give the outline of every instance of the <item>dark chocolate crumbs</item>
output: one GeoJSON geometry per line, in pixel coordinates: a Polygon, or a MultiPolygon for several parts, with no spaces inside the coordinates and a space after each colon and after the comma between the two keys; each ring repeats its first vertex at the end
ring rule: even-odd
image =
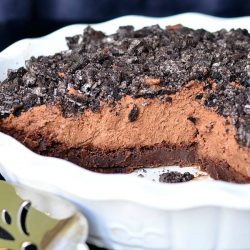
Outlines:
{"type": "Polygon", "coordinates": [[[203,98],[203,94],[201,92],[199,95],[198,93],[195,97],[196,100],[201,100],[203,98]]]}
{"type": "Polygon", "coordinates": [[[129,121],[132,122],[136,121],[139,115],[139,110],[137,106],[134,106],[130,112],[128,116],[129,121]]]}
{"type": "Polygon", "coordinates": [[[183,173],[183,174],[179,172],[175,171],[168,171],[168,172],[161,174],[159,178],[159,181],[165,183],[177,183],[186,182],[191,180],[194,179],[194,175],[188,172],[183,173]]]}
{"type": "Polygon", "coordinates": [[[186,119],[190,121],[194,124],[196,124],[197,119],[195,117],[191,116],[186,119]]]}
{"type": "Polygon", "coordinates": [[[236,138],[239,144],[250,148],[250,36],[247,30],[242,29],[222,30],[212,33],[202,29],[194,30],[179,25],[172,28],[163,29],[156,25],[137,30],[130,26],[120,27],[115,34],[107,35],[90,27],[86,28],[82,34],[67,38],[69,50],[50,56],[31,57],[22,68],[8,71],[8,77],[0,85],[0,119],[4,119],[11,114],[17,116],[32,107],[47,104],[58,104],[65,117],[83,113],[85,109],[90,109],[94,112],[98,112],[100,108],[100,103],[104,102],[113,105],[125,95],[129,95],[133,98],[158,98],[178,92],[192,80],[204,85],[204,93],[196,95],[193,99],[202,100],[207,108],[212,108],[219,114],[232,120],[237,132],[236,138]],[[160,84],[155,88],[146,85],[143,80],[148,77],[154,79],[160,79],[160,84]],[[68,92],[71,88],[75,89],[79,95],[73,95],[68,92]],[[211,83],[211,79],[216,84],[214,89],[211,83]]]}
{"type": "Polygon", "coordinates": [[[165,98],[165,100],[166,102],[171,103],[172,103],[172,97],[168,96],[165,98]]]}

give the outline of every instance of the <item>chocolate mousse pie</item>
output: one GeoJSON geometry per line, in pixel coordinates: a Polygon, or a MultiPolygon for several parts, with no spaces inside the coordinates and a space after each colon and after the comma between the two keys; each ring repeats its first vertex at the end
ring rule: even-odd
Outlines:
{"type": "Polygon", "coordinates": [[[115,34],[107,35],[88,26],[83,34],[67,38],[69,50],[50,56],[31,57],[26,63],[25,67],[9,71],[7,79],[0,83],[0,131],[12,136],[34,151],[42,155],[58,157],[71,161],[85,168],[95,171],[109,173],[127,173],[144,166],[178,165],[183,166],[198,165],[216,179],[237,182],[250,182],[250,35],[247,30],[239,29],[229,31],[223,30],[211,33],[202,29],[194,30],[179,25],[169,26],[162,30],[158,25],[136,30],[131,26],[120,27],[115,34]]]}

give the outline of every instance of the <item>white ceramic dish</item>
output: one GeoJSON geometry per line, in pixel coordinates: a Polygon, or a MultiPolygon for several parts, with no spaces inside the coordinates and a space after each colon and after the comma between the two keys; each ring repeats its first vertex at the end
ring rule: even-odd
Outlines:
{"type": "MultiPolygon", "coordinates": [[[[10,137],[0,133],[0,171],[9,182],[27,185],[57,194],[75,203],[84,213],[89,220],[90,228],[89,242],[111,249],[160,249],[181,249],[186,250],[205,249],[250,249],[250,185],[243,185],[207,180],[178,184],[167,184],[155,183],[144,178],[128,175],[108,175],[92,173],[64,160],[39,156],[33,153],[15,140],[10,137]]],[[[0,80],[6,76],[7,69],[21,66],[30,56],[46,55],[66,49],[65,37],[81,33],[85,25],[71,25],[44,37],[36,39],[25,39],[14,44],[0,54],[0,80]]],[[[166,18],[151,18],[132,16],[123,17],[102,24],[92,25],[97,29],[110,33],[114,32],[121,25],[133,25],[137,28],[158,23],[162,26],[179,23],[194,28],[204,28],[213,31],[223,28],[246,28],[250,30],[250,17],[231,19],[223,19],[190,13],[166,18]]]]}

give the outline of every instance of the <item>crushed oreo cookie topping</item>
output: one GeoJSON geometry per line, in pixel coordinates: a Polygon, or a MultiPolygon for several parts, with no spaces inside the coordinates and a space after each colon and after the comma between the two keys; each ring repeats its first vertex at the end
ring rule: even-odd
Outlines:
{"type": "Polygon", "coordinates": [[[165,95],[173,94],[185,87],[192,79],[204,85],[204,92],[194,97],[195,100],[203,102],[206,107],[215,109],[218,114],[231,118],[237,130],[237,140],[240,145],[250,147],[250,36],[247,30],[241,29],[228,31],[222,30],[212,33],[206,31],[202,29],[194,30],[179,25],[167,27],[163,29],[156,25],[137,30],[130,26],[120,27],[116,34],[106,35],[89,27],[85,29],[83,35],[77,35],[67,39],[69,50],[50,56],[41,56],[37,58],[32,57],[26,63],[25,67],[9,71],[7,79],[0,84],[0,118],[4,118],[12,114],[16,116],[32,107],[44,104],[59,104],[65,117],[81,113],[86,109],[91,109],[94,113],[99,111],[101,101],[113,105],[125,95],[129,95],[134,98],[159,98],[165,95]]]}
{"type": "Polygon", "coordinates": [[[177,183],[186,182],[191,180],[194,179],[194,175],[188,172],[183,173],[183,174],[179,172],[175,171],[171,171],[164,173],[160,175],[159,180],[160,182],[169,183],[177,183]]]}

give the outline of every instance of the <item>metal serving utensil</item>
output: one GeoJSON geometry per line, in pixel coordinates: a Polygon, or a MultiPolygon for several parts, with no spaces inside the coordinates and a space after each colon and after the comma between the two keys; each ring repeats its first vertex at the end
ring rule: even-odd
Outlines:
{"type": "Polygon", "coordinates": [[[68,202],[60,198],[47,193],[20,186],[14,186],[0,180],[0,250],[57,250],[61,249],[74,250],[74,249],[81,250],[87,249],[85,242],[88,231],[88,225],[84,216],[78,212],[74,206],[68,202]]]}

